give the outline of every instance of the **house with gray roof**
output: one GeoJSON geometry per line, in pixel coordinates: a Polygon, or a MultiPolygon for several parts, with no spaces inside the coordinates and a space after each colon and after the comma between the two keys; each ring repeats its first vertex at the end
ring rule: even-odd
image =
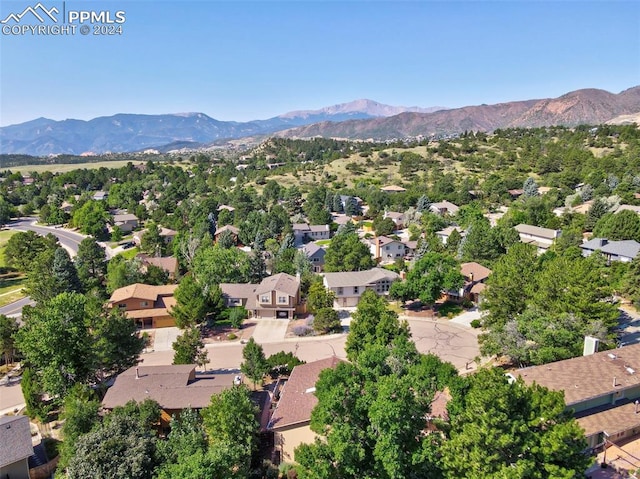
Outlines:
{"type": "Polygon", "coordinates": [[[448,201],[444,200],[444,201],[432,203],[430,206],[430,209],[433,213],[438,214],[441,216],[453,216],[458,212],[459,208],[458,206],[448,201]]]}
{"type": "Polygon", "coordinates": [[[373,258],[375,260],[380,263],[393,263],[396,259],[405,257],[407,247],[401,240],[397,240],[386,236],[380,236],[366,240],[373,258]]]}
{"type": "Polygon", "coordinates": [[[224,283],[220,284],[226,306],[231,307],[244,306],[253,318],[280,318],[293,319],[295,314],[301,309],[300,290],[300,279],[282,272],[265,278],[258,284],[244,283],[224,283]]]}
{"type": "Polygon", "coordinates": [[[613,261],[630,262],[640,254],[640,243],[634,240],[610,241],[605,238],[593,238],[580,245],[583,257],[588,257],[596,251],[600,251],[606,258],[609,263],[613,261]]]}
{"type": "Polygon", "coordinates": [[[23,479],[29,479],[29,469],[28,458],[34,454],[30,429],[30,423],[27,416],[0,416],[0,478],[23,479]]]}
{"type": "Polygon", "coordinates": [[[389,290],[393,281],[399,279],[399,275],[392,271],[382,268],[377,267],[369,270],[349,272],[333,272],[324,274],[323,282],[326,288],[334,292],[336,296],[335,302],[338,307],[356,307],[364,291],[368,289],[374,290],[378,295],[388,295],[389,290]]]}
{"type": "Polygon", "coordinates": [[[293,231],[295,244],[298,246],[310,241],[326,240],[331,238],[330,225],[310,225],[306,223],[299,223],[291,225],[293,231]]]}
{"type": "Polygon", "coordinates": [[[131,232],[135,229],[139,227],[139,221],[136,215],[127,213],[119,213],[117,214],[113,214],[112,217],[113,227],[118,227],[122,232],[127,233],[131,232]]]}
{"type": "Polygon", "coordinates": [[[326,250],[315,243],[311,242],[304,245],[301,249],[306,255],[309,259],[313,267],[313,272],[318,273],[322,272],[324,268],[324,258],[326,254],[326,250]]]}
{"type": "Polygon", "coordinates": [[[282,391],[279,399],[269,422],[268,429],[274,432],[274,443],[279,457],[277,461],[294,462],[294,449],[304,443],[313,443],[317,435],[310,428],[311,412],[318,402],[315,392],[315,385],[319,377],[320,372],[329,368],[336,368],[341,360],[335,356],[294,367],[291,374],[282,391]]]}
{"type": "Polygon", "coordinates": [[[521,243],[522,242],[536,246],[538,254],[541,254],[547,251],[561,234],[560,230],[545,228],[524,224],[519,224],[513,228],[518,232],[521,243]]]}

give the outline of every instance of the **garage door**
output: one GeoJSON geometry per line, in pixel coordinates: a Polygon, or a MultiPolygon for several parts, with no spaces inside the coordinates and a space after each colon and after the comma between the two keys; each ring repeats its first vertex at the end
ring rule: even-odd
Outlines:
{"type": "Polygon", "coordinates": [[[171,327],[175,326],[175,322],[174,318],[170,317],[164,317],[162,318],[156,318],[154,321],[154,328],[171,327]]]}

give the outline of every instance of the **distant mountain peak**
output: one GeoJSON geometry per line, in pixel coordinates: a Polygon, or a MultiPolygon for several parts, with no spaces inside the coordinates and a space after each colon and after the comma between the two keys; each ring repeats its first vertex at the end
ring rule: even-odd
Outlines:
{"type": "Polygon", "coordinates": [[[384,117],[393,116],[405,112],[412,112],[427,113],[439,110],[446,109],[445,107],[436,107],[422,108],[414,106],[410,107],[386,105],[370,99],[364,98],[345,103],[341,103],[316,110],[302,110],[292,111],[279,116],[278,118],[307,118],[313,116],[355,114],[366,115],[370,117],[384,117]]]}

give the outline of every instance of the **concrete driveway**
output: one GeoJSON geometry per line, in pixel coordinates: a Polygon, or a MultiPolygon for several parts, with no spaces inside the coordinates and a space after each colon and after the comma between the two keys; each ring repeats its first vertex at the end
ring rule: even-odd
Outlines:
{"type": "Polygon", "coordinates": [[[174,343],[178,336],[182,334],[180,329],[176,327],[167,327],[165,328],[160,328],[154,329],[154,343],[152,347],[153,351],[171,351],[173,343],[174,343]]]}
{"type": "Polygon", "coordinates": [[[256,326],[252,336],[257,343],[260,344],[282,341],[285,337],[288,325],[290,321],[287,319],[256,319],[256,326]]]}

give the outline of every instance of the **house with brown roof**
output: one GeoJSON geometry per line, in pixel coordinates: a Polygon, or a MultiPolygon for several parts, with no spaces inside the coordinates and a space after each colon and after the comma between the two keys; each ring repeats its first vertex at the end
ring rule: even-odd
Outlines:
{"type": "Polygon", "coordinates": [[[214,236],[216,243],[219,239],[220,235],[226,231],[232,232],[231,233],[235,244],[238,244],[238,240],[239,228],[236,227],[232,225],[226,225],[224,226],[219,228],[215,230],[214,236]]]}
{"type": "Polygon", "coordinates": [[[405,217],[404,213],[392,211],[386,211],[383,216],[384,219],[388,218],[392,220],[396,226],[396,229],[403,229],[405,225],[405,217]]]}
{"type": "Polygon", "coordinates": [[[167,285],[155,286],[137,283],[115,290],[112,294],[108,304],[109,308],[118,308],[124,312],[126,316],[134,320],[140,328],[153,328],[170,327],[175,326],[175,320],[171,314],[171,310],[176,304],[174,293],[178,285],[167,285]]]}
{"type": "Polygon", "coordinates": [[[448,201],[444,200],[444,201],[432,203],[430,206],[430,211],[441,216],[453,216],[458,212],[459,208],[458,206],[448,201]]]}
{"type": "Polygon", "coordinates": [[[567,410],[571,410],[584,431],[590,448],[597,449],[603,446],[605,441],[618,442],[640,434],[640,343],[616,349],[537,366],[520,369],[514,372],[512,376],[521,378],[528,385],[535,383],[556,391],[563,391],[567,410]]]}
{"type": "Polygon", "coordinates": [[[390,185],[388,186],[382,187],[380,188],[382,192],[389,193],[399,193],[406,192],[405,188],[394,185],[390,185]]]}
{"type": "Polygon", "coordinates": [[[167,428],[173,416],[188,407],[199,410],[209,405],[212,396],[232,387],[237,380],[237,373],[229,371],[218,373],[196,373],[196,364],[188,365],[144,366],[134,366],[125,371],[117,377],[113,385],[107,391],[101,404],[107,411],[119,406],[124,406],[128,401],[142,402],[147,399],[155,400],[161,407],[161,428],[167,428]]]}
{"type": "Polygon", "coordinates": [[[464,278],[464,282],[463,286],[460,290],[447,292],[448,299],[456,301],[467,299],[477,304],[480,302],[481,296],[486,288],[486,280],[493,271],[475,262],[461,263],[460,272],[464,278]]]}
{"type": "Polygon", "coordinates": [[[142,264],[144,270],[144,266],[151,265],[155,266],[165,271],[169,275],[169,279],[174,280],[178,275],[179,271],[179,267],[177,258],[173,256],[163,257],[156,257],[143,253],[138,253],[135,258],[139,260],[142,264]]]}
{"type": "Polygon", "coordinates": [[[398,274],[392,271],[382,268],[375,267],[369,270],[349,272],[337,272],[325,273],[323,281],[326,288],[332,291],[336,294],[335,304],[339,307],[356,307],[361,296],[365,290],[370,289],[374,290],[378,295],[388,295],[391,283],[399,278],[398,274]]]}
{"type": "Polygon", "coordinates": [[[0,478],[23,479],[29,479],[29,467],[28,458],[34,454],[31,435],[29,418],[26,416],[0,416],[0,478]]]}
{"type": "MultiPolygon", "coordinates": [[[[162,227],[161,226],[159,234],[163,239],[166,244],[170,244],[176,236],[178,234],[177,231],[162,227]]],[[[133,233],[132,238],[135,244],[139,246],[141,243],[143,237],[147,230],[145,228],[144,230],[138,231],[133,233]]]]}
{"type": "Polygon", "coordinates": [[[112,219],[113,227],[118,227],[122,232],[127,233],[131,232],[139,226],[139,221],[136,215],[127,213],[112,214],[112,219]]]}
{"type": "Polygon", "coordinates": [[[312,362],[294,367],[289,378],[281,392],[279,400],[269,422],[268,429],[274,433],[274,443],[277,455],[276,462],[294,462],[294,449],[304,443],[313,443],[317,435],[310,428],[311,412],[318,402],[315,392],[315,385],[322,370],[335,367],[342,361],[335,356],[312,362]]]}
{"type": "Polygon", "coordinates": [[[227,307],[244,306],[253,318],[278,318],[293,319],[296,312],[300,312],[302,307],[300,299],[300,282],[298,278],[284,273],[280,273],[275,275],[264,278],[260,284],[240,283],[221,283],[220,287],[227,307]]]}

